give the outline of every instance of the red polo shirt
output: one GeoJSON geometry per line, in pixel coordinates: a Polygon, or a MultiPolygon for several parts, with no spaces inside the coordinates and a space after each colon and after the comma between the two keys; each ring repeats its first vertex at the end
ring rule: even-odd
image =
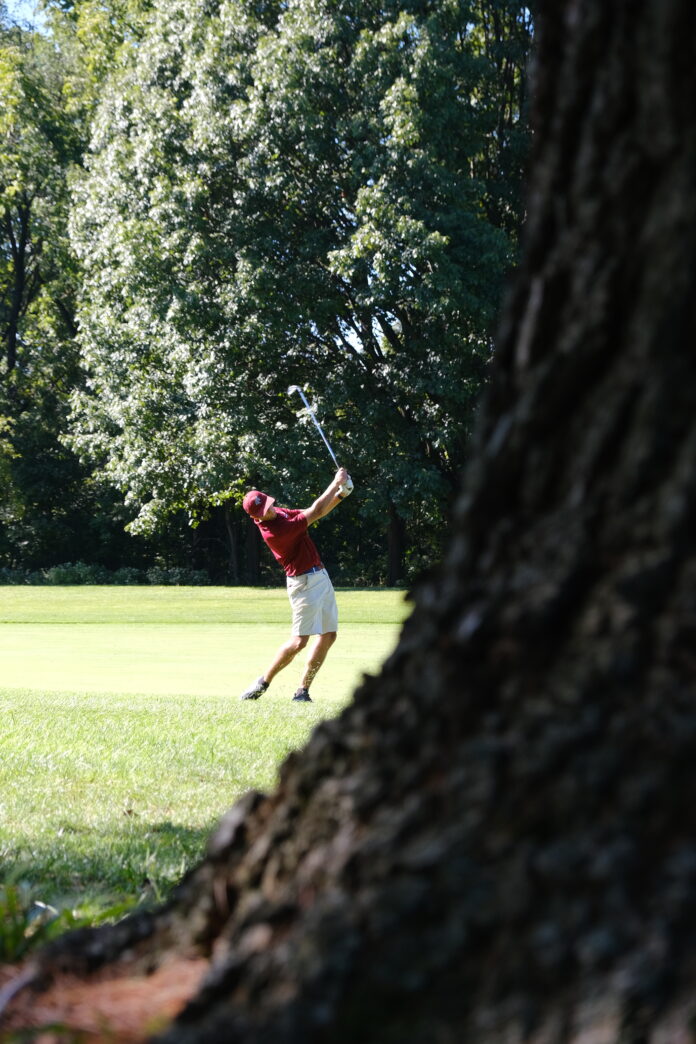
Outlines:
{"type": "Polygon", "coordinates": [[[262,537],[276,559],[282,566],[287,576],[299,576],[316,566],[321,568],[321,561],[317,548],[308,533],[308,523],[302,510],[275,507],[276,517],[268,521],[255,520],[262,537]]]}

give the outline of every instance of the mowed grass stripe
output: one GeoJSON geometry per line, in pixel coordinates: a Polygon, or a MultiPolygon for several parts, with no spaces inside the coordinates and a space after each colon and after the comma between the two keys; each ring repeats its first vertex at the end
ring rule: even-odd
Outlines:
{"type": "MultiPolygon", "coordinates": [[[[289,607],[285,588],[154,587],[83,586],[65,587],[0,586],[0,623],[187,623],[288,623],[289,607]]],[[[374,591],[337,589],[340,623],[401,623],[410,610],[403,591],[389,589],[374,591]]]]}
{"type": "MultiPolygon", "coordinates": [[[[53,691],[100,692],[234,698],[265,669],[277,647],[288,637],[287,620],[284,627],[279,624],[144,624],[134,625],[46,624],[6,624],[0,627],[0,685],[5,689],[17,688],[45,693],[53,691]]],[[[322,695],[329,686],[342,702],[363,673],[375,671],[395,644],[399,632],[396,624],[342,624],[339,638],[315,683],[317,694],[322,695]]],[[[296,662],[280,675],[269,693],[296,685],[305,653],[301,651],[296,662]]]]}

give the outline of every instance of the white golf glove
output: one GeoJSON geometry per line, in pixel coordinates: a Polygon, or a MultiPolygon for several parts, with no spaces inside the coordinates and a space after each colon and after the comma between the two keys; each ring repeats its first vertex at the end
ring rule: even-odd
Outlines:
{"type": "Polygon", "coordinates": [[[354,485],[349,475],[347,479],[339,488],[339,496],[343,499],[351,494],[354,488],[354,485]]]}

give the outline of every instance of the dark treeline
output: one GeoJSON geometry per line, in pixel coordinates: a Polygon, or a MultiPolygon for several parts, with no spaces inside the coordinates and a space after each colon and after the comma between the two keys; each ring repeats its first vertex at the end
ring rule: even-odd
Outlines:
{"type": "Polygon", "coordinates": [[[14,23],[0,2],[0,582],[276,582],[277,576],[239,505],[247,487],[266,487],[282,502],[304,507],[326,486],[334,468],[310,421],[286,395],[289,383],[305,385],[340,457],[357,484],[338,525],[322,528],[317,540],[339,584],[405,583],[440,556],[454,488],[466,458],[473,417],[493,347],[491,330],[517,249],[526,148],[526,70],[533,30],[528,8],[511,0],[291,0],[155,0],[47,0],[40,29],[14,23]]]}

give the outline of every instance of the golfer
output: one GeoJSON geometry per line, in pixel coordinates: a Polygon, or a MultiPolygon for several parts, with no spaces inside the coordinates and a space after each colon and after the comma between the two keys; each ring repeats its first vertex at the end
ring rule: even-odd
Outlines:
{"type": "Polygon", "coordinates": [[[256,700],[265,692],[275,676],[292,662],[298,652],[306,646],[310,636],[316,636],[309,653],[300,685],[292,699],[299,702],[311,702],[309,689],[337,635],[338,616],[334,589],[314,543],[308,533],[308,526],[330,513],[352,488],[346,468],[339,468],[332,483],[306,510],[276,507],[274,498],[257,490],[252,490],[244,496],[243,507],[255,522],[263,539],[285,571],[287,588],[292,610],[291,638],[279,648],[266,672],[241,696],[241,700],[256,700]]]}

